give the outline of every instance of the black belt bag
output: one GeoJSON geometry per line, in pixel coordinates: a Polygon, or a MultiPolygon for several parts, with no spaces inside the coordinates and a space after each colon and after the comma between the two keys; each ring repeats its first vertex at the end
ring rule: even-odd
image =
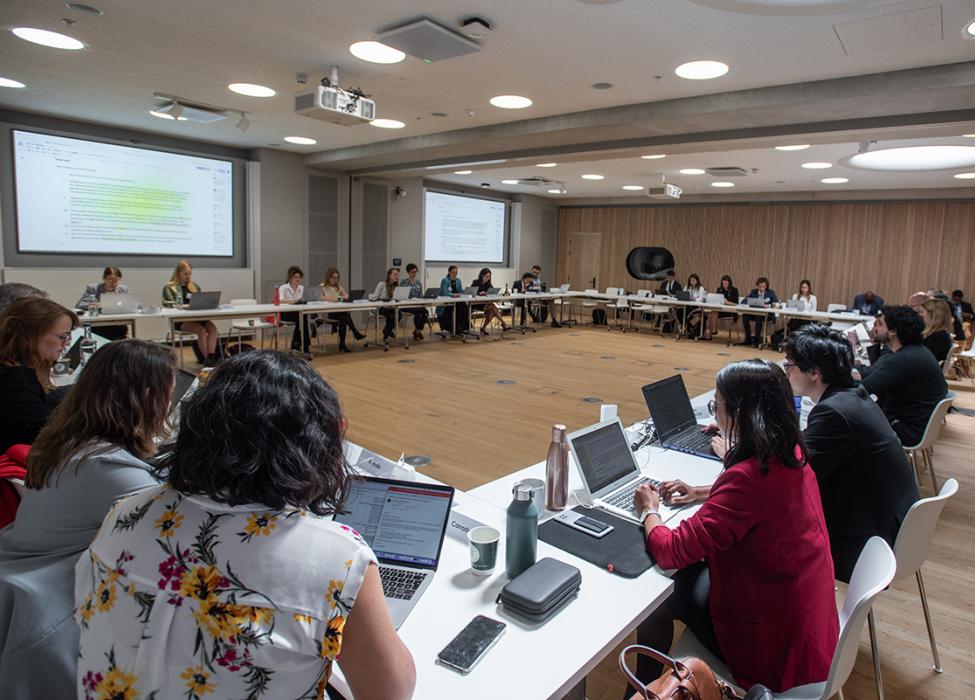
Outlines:
{"type": "Polygon", "coordinates": [[[561,610],[578,594],[581,584],[581,572],[575,567],[551,558],[543,558],[507,584],[502,589],[496,601],[502,604],[504,609],[534,623],[544,622],[561,610]]]}

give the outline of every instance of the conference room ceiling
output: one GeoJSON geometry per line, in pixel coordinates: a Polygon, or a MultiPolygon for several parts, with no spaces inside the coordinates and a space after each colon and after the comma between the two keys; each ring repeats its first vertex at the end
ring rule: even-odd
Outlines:
{"type": "MultiPolygon", "coordinates": [[[[24,42],[6,33],[0,45],[0,74],[27,83],[26,90],[0,88],[0,107],[105,124],[245,148],[273,147],[306,155],[309,166],[333,170],[372,172],[433,162],[458,162],[503,149],[513,154],[584,154],[669,141],[674,151],[778,133],[799,133],[810,124],[827,124],[844,131],[865,127],[863,120],[880,119],[878,127],[950,122],[958,133],[975,131],[975,62],[975,39],[966,38],[965,28],[975,17],[973,0],[851,0],[829,3],[808,15],[761,10],[771,0],[622,0],[607,4],[567,0],[495,0],[481,5],[470,0],[431,0],[409,10],[389,0],[361,0],[354,4],[313,0],[220,0],[204,3],[182,0],[157,3],[92,0],[103,16],[80,13],[59,2],[16,0],[0,4],[2,27],[33,26],[66,33],[87,43],[83,51],[60,51],[24,42]],[[493,25],[479,52],[430,64],[409,56],[401,63],[385,66],[363,62],[349,54],[348,45],[424,15],[453,28],[464,17],[481,16],[493,25]],[[307,73],[312,84],[334,64],[341,68],[340,85],[360,87],[376,101],[378,116],[406,122],[404,129],[386,130],[365,125],[342,127],[295,115],[290,107],[298,73],[307,73]],[[212,125],[167,121],[150,116],[156,92],[232,111],[230,118],[212,125]],[[728,74],[713,80],[684,80],[673,74],[677,64],[700,59],[717,59],[731,66],[728,74]],[[271,98],[249,98],[229,92],[227,84],[239,81],[268,85],[278,92],[271,98]],[[522,94],[535,101],[529,109],[507,110],[489,106],[488,99],[497,94],[522,94]],[[316,138],[314,146],[294,146],[281,141],[286,135],[316,138]],[[246,133],[234,128],[241,112],[251,123],[246,133]],[[599,82],[611,83],[609,90],[590,87],[599,82]]],[[[619,175],[650,177],[646,169],[619,175]]],[[[774,170],[764,162],[750,167],[774,170]]]]}

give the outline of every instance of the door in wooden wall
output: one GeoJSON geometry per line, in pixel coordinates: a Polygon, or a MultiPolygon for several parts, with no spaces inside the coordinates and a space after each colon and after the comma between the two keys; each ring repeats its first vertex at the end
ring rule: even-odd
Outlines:
{"type": "Polygon", "coordinates": [[[597,279],[600,261],[601,233],[570,233],[567,237],[567,265],[568,275],[566,280],[573,290],[583,290],[597,287],[597,279]]]}

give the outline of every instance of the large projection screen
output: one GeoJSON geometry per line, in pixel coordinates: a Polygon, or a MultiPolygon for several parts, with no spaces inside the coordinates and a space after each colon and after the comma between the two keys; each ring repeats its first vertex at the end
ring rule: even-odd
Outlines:
{"type": "Polygon", "coordinates": [[[505,263],[507,202],[457,195],[427,190],[425,194],[424,230],[425,236],[425,260],[429,262],[468,263],[505,263]]]}
{"type": "Polygon", "coordinates": [[[229,160],[200,157],[32,132],[12,130],[18,253],[67,253],[153,256],[228,257],[234,256],[233,167],[229,160]]]}

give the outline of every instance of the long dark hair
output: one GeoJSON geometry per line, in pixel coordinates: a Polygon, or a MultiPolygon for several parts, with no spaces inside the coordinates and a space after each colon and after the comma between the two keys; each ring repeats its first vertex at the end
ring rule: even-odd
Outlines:
{"type": "Polygon", "coordinates": [[[733,287],[733,283],[732,279],[729,275],[725,274],[720,278],[719,285],[719,289],[724,289],[722,282],[723,283],[726,279],[728,282],[728,288],[729,292],[732,287],[733,287]]]}
{"type": "Polygon", "coordinates": [[[28,456],[26,484],[28,488],[41,489],[51,484],[51,480],[74,458],[80,459],[114,448],[124,449],[139,459],[145,460],[155,452],[155,439],[166,432],[174,379],[174,362],[170,351],[165,347],[142,340],[128,339],[106,345],[94,353],[75,385],[51,416],[34,443],[28,456]]]}
{"type": "Polygon", "coordinates": [[[74,312],[49,299],[41,297],[22,297],[5,308],[0,318],[0,363],[10,366],[23,365],[35,370],[39,382],[46,392],[52,390],[54,386],[51,380],[51,372],[54,362],[43,358],[38,349],[40,338],[52,330],[57,321],[63,316],[70,318],[72,330],[78,326],[78,317],[74,312]]]}
{"type": "Polygon", "coordinates": [[[475,282],[475,285],[480,285],[484,283],[484,278],[485,274],[491,274],[491,269],[486,267],[481,269],[475,282]]]}
{"type": "Polygon", "coordinates": [[[728,434],[730,445],[724,459],[725,469],[749,458],[758,459],[763,472],[767,472],[769,461],[778,461],[787,467],[798,468],[805,463],[806,453],[797,415],[791,386],[784,372],[778,365],[757,358],[730,363],[719,371],[716,378],[717,391],[721,394],[730,423],[728,434]],[[797,458],[795,450],[798,445],[802,458],[797,458]]]}
{"type": "Polygon", "coordinates": [[[308,363],[278,351],[260,350],[236,355],[223,363],[182,407],[179,432],[173,451],[158,460],[157,475],[183,494],[202,494],[215,501],[231,505],[262,504],[274,509],[301,508],[323,516],[340,510],[350,473],[343,452],[344,421],[336,392],[308,363]]]}

